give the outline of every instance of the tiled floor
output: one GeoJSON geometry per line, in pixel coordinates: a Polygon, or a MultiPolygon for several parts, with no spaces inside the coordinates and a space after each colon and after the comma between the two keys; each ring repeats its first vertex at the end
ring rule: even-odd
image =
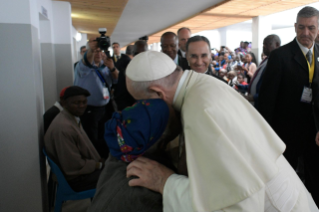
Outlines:
{"type": "MultiPolygon", "coordinates": [[[[68,201],[64,203],[63,202],[62,211],[63,212],[86,212],[88,208],[91,203],[91,199],[86,199],[82,200],[68,201]]],[[[54,208],[51,208],[51,212],[54,212],[54,208]]]]}

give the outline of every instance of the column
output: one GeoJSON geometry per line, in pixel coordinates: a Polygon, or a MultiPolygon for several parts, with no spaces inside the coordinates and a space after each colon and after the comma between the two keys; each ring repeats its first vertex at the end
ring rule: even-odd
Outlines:
{"type": "Polygon", "coordinates": [[[267,20],[267,17],[263,16],[259,16],[252,19],[252,47],[251,51],[255,54],[257,61],[258,64],[257,65],[261,62],[261,56],[263,49],[263,42],[264,38],[270,34],[272,29],[270,21],[267,20]]]}
{"type": "Polygon", "coordinates": [[[221,45],[222,46],[227,46],[227,39],[228,41],[227,37],[228,39],[227,34],[228,36],[227,30],[226,28],[222,28],[218,30],[220,35],[220,46],[219,46],[215,47],[219,50],[221,45]]]}
{"type": "Polygon", "coordinates": [[[47,18],[40,14],[40,20],[39,24],[40,34],[41,58],[42,66],[43,81],[44,97],[44,102],[45,110],[48,110],[59,98],[59,92],[57,88],[57,81],[56,66],[54,46],[53,41],[52,30],[52,26],[51,21],[47,18]]]}
{"type": "Polygon", "coordinates": [[[54,41],[55,57],[57,84],[57,88],[58,92],[62,90],[65,87],[73,85],[74,68],[73,67],[74,63],[73,62],[73,51],[72,29],[71,10],[71,6],[69,2],[52,1],[53,21],[53,29],[54,41]]]}
{"type": "Polygon", "coordinates": [[[37,0],[11,0],[9,1],[0,1],[1,14],[0,15],[0,44],[1,48],[0,55],[1,72],[0,83],[1,97],[0,106],[1,110],[0,115],[0,165],[1,169],[0,180],[0,211],[6,212],[17,211],[31,212],[40,211],[47,211],[47,206],[44,204],[46,196],[43,191],[46,180],[44,175],[40,175],[46,170],[39,167],[45,167],[44,160],[41,153],[43,101],[43,93],[39,38],[39,14],[37,10],[37,0]]]}

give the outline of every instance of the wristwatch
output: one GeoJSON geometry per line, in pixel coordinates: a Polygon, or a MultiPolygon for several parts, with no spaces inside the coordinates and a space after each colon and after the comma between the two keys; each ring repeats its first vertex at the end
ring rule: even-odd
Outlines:
{"type": "Polygon", "coordinates": [[[110,70],[111,73],[115,71],[116,70],[115,66],[114,68],[110,70]]]}

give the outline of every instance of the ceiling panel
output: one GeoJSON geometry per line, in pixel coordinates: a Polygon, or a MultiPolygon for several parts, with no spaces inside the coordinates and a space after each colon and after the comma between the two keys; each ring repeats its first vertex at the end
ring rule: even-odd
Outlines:
{"type": "Polygon", "coordinates": [[[122,13],[128,1],[129,0],[61,0],[66,1],[71,3],[72,11],[72,23],[76,30],[82,33],[88,33],[88,38],[95,37],[99,36],[98,28],[107,28],[107,32],[106,35],[110,36],[113,32],[119,19],[120,19],[122,13]]]}
{"type": "Polygon", "coordinates": [[[200,31],[216,29],[249,20],[254,17],[258,16],[263,15],[263,16],[279,12],[294,8],[315,2],[318,2],[315,0],[260,0],[262,1],[254,0],[233,0],[229,1],[225,1],[216,7],[213,7],[200,14],[185,21],[176,24],[177,27],[173,26],[165,29],[150,36],[150,41],[154,42],[159,42],[161,32],[172,31],[180,26],[184,26],[188,27],[192,30],[192,34],[200,31]],[[205,16],[207,20],[206,23],[203,21],[205,16]]]}
{"type": "Polygon", "coordinates": [[[79,32],[88,34],[88,38],[99,36],[97,29],[103,27],[107,28],[107,35],[111,36],[111,40],[119,42],[123,46],[131,43],[141,37],[149,34],[149,44],[155,43],[160,41],[160,36],[167,31],[171,31],[176,33],[179,28],[184,27],[189,27],[193,33],[219,28],[249,20],[254,17],[262,15],[264,16],[294,8],[319,1],[315,0],[195,0],[130,0],[61,0],[70,2],[72,9],[72,24],[79,32]]]}

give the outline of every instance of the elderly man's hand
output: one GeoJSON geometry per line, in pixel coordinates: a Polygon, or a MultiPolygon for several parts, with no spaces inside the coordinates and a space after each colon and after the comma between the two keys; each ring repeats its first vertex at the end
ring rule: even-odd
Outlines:
{"type": "Polygon", "coordinates": [[[318,131],[315,139],[317,145],[319,146],[319,133],[318,131]]]}
{"type": "Polygon", "coordinates": [[[139,157],[134,161],[129,164],[127,168],[127,177],[135,176],[139,177],[137,179],[133,179],[129,181],[129,186],[141,186],[160,193],[163,194],[164,184],[165,186],[166,181],[170,175],[174,174],[174,172],[163,165],[157,162],[144,157],[139,157]]]}

